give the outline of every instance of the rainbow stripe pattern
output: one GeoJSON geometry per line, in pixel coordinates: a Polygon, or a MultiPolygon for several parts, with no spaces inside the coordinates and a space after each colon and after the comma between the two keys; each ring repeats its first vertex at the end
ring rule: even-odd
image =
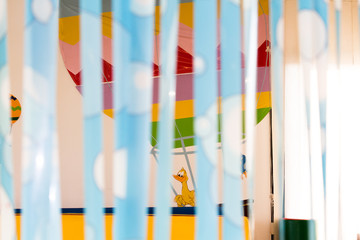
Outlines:
{"type": "MultiPolygon", "coordinates": [[[[193,81],[194,77],[193,66],[194,51],[193,46],[194,37],[193,33],[194,21],[193,13],[194,7],[194,2],[190,1],[180,1],[179,6],[179,14],[178,31],[176,92],[175,121],[180,131],[175,131],[175,147],[178,148],[182,146],[180,138],[180,134],[183,139],[185,146],[194,146],[194,96],[193,81]]],[[[65,65],[78,90],[81,91],[82,79],[80,60],[79,19],[77,8],[70,0],[61,1],[60,11],[59,28],[59,44],[65,65]]],[[[271,105],[270,72],[270,55],[268,47],[270,44],[268,31],[269,13],[268,2],[265,0],[261,0],[260,3],[262,7],[258,9],[258,23],[259,34],[257,42],[258,49],[257,66],[257,87],[256,91],[257,107],[257,122],[259,122],[269,113],[271,105]]],[[[112,20],[113,13],[111,9],[110,1],[103,1],[102,24],[102,38],[103,48],[102,61],[103,71],[102,75],[104,100],[103,103],[104,113],[112,118],[114,114],[113,93],[114,85],[112,77],[114,56],[112,54],[113,43],[112,20]]],[[[156,146],[159,117],[159,62],[160,40],[161,36],[160,27],[160,5],[155,6],[155,27],[153,33],[153,43],[155,51],[152,61],[153,65],[153,81],[154,85],[152,97],[152,132],[151,145],[156,146]]],[[[221,76],[221,67],[220,58],[218,57],[217,62],[218,75],[221,76]]],[[[219,56],[221,48],[219,42],[217,42],[217,51],[219,56]]],[[[242,54],[242,61],[244,64],[244,54],[242,54]]],[[[220,10],[217,10],[219,16],[220,10]]],[[[217,19],[218,25],[220,20],[217,19]]]]}

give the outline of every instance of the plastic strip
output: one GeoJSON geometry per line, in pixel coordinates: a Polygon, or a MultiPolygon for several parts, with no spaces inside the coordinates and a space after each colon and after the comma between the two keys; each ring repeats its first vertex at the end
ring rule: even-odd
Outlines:
{"type": "Polygon", "coordinates": [[[218,120],[217,114],[218,110],[217,97],[218,93],[217,84],[217,52],[216,48],[217,26],[217,0],[212,0],[206,1],[196,0],[194,4],[194,48],[195,56],[194,60],[195,74],[194,82],[195,102],[195,115],[196,113],[195,125],[197,152],[197,183],[196,194],[197,216],[196,223],[196,239],[205,239],[209,240],[218,238],[218,220],[217,216],[218,188],[217,173],[218,160],[217,156],[218,120]]]}
{"type": "Polygon", "coordinates": [[[62,239],[62,232],[60,210],[59,174],[56,127],[55,119],[56,99],[57,61],[58,27],[58,0],[40,1],[33,1],[27,0],[25,6],[25,31],[24,62],[23,97],[23,146],[22,169],[22,225],[21,229],[22,239],[51,239],[58,240],[62,239]]]}
{"type": "Polygon", "coordinates": [[[103,197],[104,181],[104,165],[102,139],[102,107],[103,95],[102,91],[101,62],[101,20],[100,16],[101,12],[101,0],[80,0],[81,26],[81,55],[83,87],[83,99],[84,135],[84,146],[85,204],[86,211],[85,214],[85,233],[86,239],[104,239],[103,197]]]}
{"type": "Polygon", "coordinates": [[[245,239],[243,215],[243,209],[240,203],[242,199],[242,193],[243,191],[241,182],[242,168],[242,135],[243,131],[242,126],[242,96],[241,52],[240,1],[223,0],[221,4],[221,64],[222,68],[221,75],[222,113],[222,139],[224,178],[223,186],[224,192],[224,199],[223,208],[224,212],[223,227],[223,239],[234,239],[235,235],[239,239],[245,239]]]}
{"type": "Polygon", "coordinates": [[[155,239],[165,240],[170,238],[171,209],[169,205],[174,199],[170,199],[171,189],[169,186],[171,175],[173,159],[172,156],[172,151],[174,143],[174,116],[176,92],[176,81],[177,45],[179,13],[179,1],[174,0],[165,2],[161,0],[161,49],[160,56],[161,62],[160,93],[160,108],[159,149],[159,163],[157,172],[156,191],[156,202],[155,231],[155,239]]]}

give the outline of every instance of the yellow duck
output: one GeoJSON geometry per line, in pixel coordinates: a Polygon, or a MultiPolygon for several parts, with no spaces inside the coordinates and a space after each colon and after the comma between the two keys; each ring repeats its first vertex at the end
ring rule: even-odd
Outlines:
{"type": "Polygon", "coordinates": [[[195,205],[195,192],[194,190],[190,191],[187,184],[188,178],[187,173],[183,167],[177,174],[172,176],[177,180],[182,183],[182,193],[181,195],[177,195],[174,200],[176,202],[178,207],[185,207],[183,206],[189,205],[194,207],[195,205]]]}

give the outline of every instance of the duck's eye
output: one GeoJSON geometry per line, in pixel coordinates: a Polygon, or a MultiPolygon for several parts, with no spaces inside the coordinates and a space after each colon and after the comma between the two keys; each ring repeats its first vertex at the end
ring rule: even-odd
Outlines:
{"type": "Polygon", "coordinates": [[[180,177],[183,177],[183,174],[181,172],[180,177]]]}
{"type": "Polygon", "coordinates": [[[180,177],[181,177],[180,173],[176,174],[180,177]]]}

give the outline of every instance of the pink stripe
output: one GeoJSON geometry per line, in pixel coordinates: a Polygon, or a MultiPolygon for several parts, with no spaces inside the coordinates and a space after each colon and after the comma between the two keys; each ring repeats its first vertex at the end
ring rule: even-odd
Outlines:
{"type": "Polygon", "coordinates": [[[108,37],[103,35],[102,42],[103,40],[103,58],[104,60],[112,65],[112,39],[108,38],[108,37]]]}
{"type": "Polygon", "coordinates": [[[190,27],[184,24],[179,22],[179,36],[178,45],[186,51],[192,55],[193,55],[193,29],[190,27]]]}
{"type": "Polygon", "coordinates": [[[258,47],[262,45],[262,44],[265,40],[269,40],[270,42],[269,27],[269,16],[265,14],[262,14],[258,19],[258,47]],[[266,35],[267,33],[267,37],[266,35]]]}
{"type": "MultiPolygon", "coordinates": [[[[68,70],[75,74],[79,73],[81,69],[80,60],[80,42],[79,42],[74,45],[69,44],[63,41],[59,40],[59,43],[61,52],[65,66],[68,70]]],[[[111,64],[112,64],[112,39],[109,38],[103,35],[102,39],[103,43],[103,59],[107,62],[111,64]]]]}
{"type": "MultiPolygon", "coordinates": [[[[188,73],[190,74],[185,74],[177,75],[177,80],[176,101],[190,100],[193,99],[193,73],[188,73]]],[[[266,92],[270,91],[270,67],[259,67],[257,75],[257,92],[266,92]]],[[[112,82],[103,84],[104,104],[104,109],[112,109],[113,107],[112,99],[113,97],[112,91],[113,87],[112,82]]],[[[159,77],[154,77],[153,103],[159,103],[159,77]]],[[[81,94],[81,85],[75,86],[81,94]]],[[[218,71],[218,78],[220,79],[220,73],[222,72],[218,71]]],[[[243,74],[243,80],[244,78],[244,68],[242,72],[243,74]]],[[[242,88],[244,94],[246,89],[242,88]]],[[[219,94],[220,92],[220,82],[219,84],[219,94]]]]}
{"type": "MultiPolygon", "coordinates": [[[[176,96],[176,101],[180,101],[193,99],[193,73],[188,73],[190,74],[185,74],[177,75],[176,96]]],[[[270,67],[258,67],[257,76],[257,92],[267,92],[271,90],[270,79],[270,67]]],[[[153,103],[159,103],[159,77],[155,77],[154,80],[153,103]]],[[[243,80],[245,78],[245,69],[242,69],[243,80]]],[[[221,73],[222,72],[218,71],[218,79],[221,79],[221,73]]],[[[245,91],[244,85],[242,88],[242,92],[244,95],[245,91]]],[[[220,83],[219,88],[220,90],[220,83]]]]}
{"type": "Polygon", "coordinates": [[[156,35],[154,35],[154,55],[153,60],[154,64],[159,65],[159,61],[160,55],[159,56],[160,50],[160,36],[162,35],[158,34],[156,35]]]}
{"type": "MultiPolygon", "coordinates": [[[[113,107],[113,97],[112,90],[113,86],[111,81],[110,83],[103,83],[103,109],[112,109],[113,107]]],[[[82,85],[77,85],[76,88],[81,94],[82,92],[82,85]]]]}
{"type": "Polygon", "coordinates": [[[75,74],[79,73],[81,69],[80,62],[80,42],[79,42],[74,45],[69,44],[60,40],[59,39],[59,43],[60,49],[65,66],[68,70],[75,74]]]}

